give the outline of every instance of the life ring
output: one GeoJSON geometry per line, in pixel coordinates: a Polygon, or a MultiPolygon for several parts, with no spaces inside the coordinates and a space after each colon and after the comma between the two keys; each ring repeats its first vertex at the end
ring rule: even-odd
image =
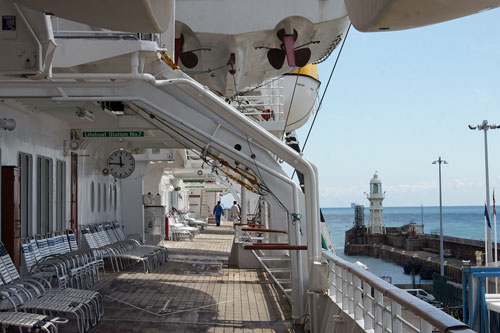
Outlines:
{"type": "Polygon", "coordinates": [[[262,114],[262,118],[267,121],[274,115],[274,111],[271,109],[265,109],[262,114]]]}

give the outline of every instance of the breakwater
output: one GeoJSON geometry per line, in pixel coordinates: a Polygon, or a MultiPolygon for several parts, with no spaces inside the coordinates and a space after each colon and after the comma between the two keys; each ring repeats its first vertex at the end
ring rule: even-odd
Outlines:
{"type": "MultiPolygon", "coordinates": [[[[440,272],[439,245],[439,236],[430,234],[417,234],[405,232],[400,228],[387,228],[387,234],[368,234],[366,227],[355,227],[347,231],[345,235],[345,240],[344,253],[348,255],[353,255],[370,256],[378,258],[404,266],[407,263],[412,262],[435,272],[440,272]]],[[[461,274],[462,260],[470,260],[472,265],[476,265],[476,251],[484,251],[484,242],[480,241],[446,236],[443,239],[445,254],[445,264],[444,266],[445,276],[449,277],[458,282],[461,282],[461,274]]]]}

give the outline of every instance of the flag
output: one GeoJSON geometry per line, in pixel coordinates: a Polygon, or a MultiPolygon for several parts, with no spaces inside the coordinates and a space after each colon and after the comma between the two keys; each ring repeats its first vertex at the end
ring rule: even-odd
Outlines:
{"type": "Polygon", "coordinates": [[[485,208],[484,213],[485,219],[486,217],[488,227],[491,229],[491,225],[489,216],[488,211],[486,204],[485,203],[485,208]]]}
{"type": "Polygon", "coordinates": [[[496,216],[496,209],[495,200],[494,189],[493,191],[493,215],[496,216]]]}

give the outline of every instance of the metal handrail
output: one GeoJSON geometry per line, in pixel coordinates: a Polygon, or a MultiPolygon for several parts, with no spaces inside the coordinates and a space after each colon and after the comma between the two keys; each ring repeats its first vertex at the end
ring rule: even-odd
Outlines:
{"type": "MultiPolygon", "coordinates": [[[[406,308],[419,318],[422,326],[427,327],[431,326],[436,328],[442,332],[467,332],[473,333],[469,326],[450,316],[441,310],[409,294],[405,291],[396,287],[371,273],[347,261],[328,251],[324,250],[322,253],[324,259],[335,266],[333,270],[333,276],[329,276],[330,284],[337,289],[335,292],[335,299],[341,296],[342,309],[357,317],[366,316],[372,319],[370,325],[381,325],[377,322],[377,307],[382,307],[382,314],[384,318],[398,321],[399,325],[403,324],[414,331],[418,329],[401,317],[401,307],[406,308]],[[393,302],[391,308],[384,307],[382,298],[382,303],[380,304],[380,297],[387,297],[393,302]],[[370,297],[374,302],[373,311],[365,308],[365,302],[370,301],[370,297]],[[373,288],[375,293],[375,298],[371,298],[371,288],[373,288]],[[362,300],[363,304],[359,302],[361,293],[366,299],[362,300]],[[349,288],[354,297],[348,296],[349,288]],[[387,311],[391,314],[388,317],[383,315],[387,311]],[[369,291],[364,289],[366,286],[371,287],[369,291]],[[353,278],[348,279],[346,275],[352,275],[353,278]],[[340,282],[343,285],[337,288],[340,282]],[[357,290],[362,284],[363,288],[357,290]],[[354,302],[357,297],[358,302],[354,302]],[[374,312],[375,316],[371,313],[374,312]]],[[[428,331],[424,329],[420,328],[419,332],[428,331]]],[[[384,326],[388,323],[384,322],[384,326]]]]}

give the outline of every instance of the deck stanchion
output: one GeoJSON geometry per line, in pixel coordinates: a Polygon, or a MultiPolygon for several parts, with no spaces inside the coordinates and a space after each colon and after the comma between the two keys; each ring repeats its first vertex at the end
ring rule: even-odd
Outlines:
{"type": "Polygon", "coordinates": [[[385,305],[383,298],[382,300],[383,305],[382,308],[383,328],[383,332],[387,332],[391,331],[392,333],[392,316],[389,306],[385,305]]]}
{"type": "Polygon", "coordinates": [[[335,289],[336,297],[336,302],[342,304],[343,301],[342,296],[343,298],[342,291],[343,284],[342,273],[342,267],[335,265],[336,272],[335,270],[334,275],[336,279],[335,289]]]}
{"type": "Polygon", "coordinates": [[[371,295],[371,287],[367,282],[363,281],[363,309],[364,329],[366,330],[370,330],[374,328],[373,321],[373,319],[371,315],[373,311],[373,298],[371,295]]]}
{"type": "Polygon", "coordinates": [[[363,310],[362,291],[362,287],[361,289],[362,284],[360,278],[356,276],[355,275],[353,280],[354,284],[354,319],[357,320],[361,320],[363,317],[363,310]]]}
{"type": "Polygon", "coordinates": [[[391,301],[391,314],[392,328],[392,332],[401,332],[403,331],[402,327],[403,328],[401,320],[400,321],[401,315],[401,305],[395,301],[391,301]]]}
{"type": "Polygon", "coordinates": [[[375,333],[382,333],[384,328],[383,323],[383,312],[384,308],[383,301],[383,294],[379,290],[375,289],[374,293],[375,301],[374,305],[375,307],[375,333]]]}
{"type": "Polygon", "coordinates": [[[347,274],[347,288],[348,286],[347,292],[348,298],[347,296],[348,306],[348,313],[352,315],[353,313],[354,315],[354,295],[353,280],[353,276],[352,272],[348,271],[347,274]]]}
{"type": "Polygon", "coordinates": [[[348,306],[349,302],[348,297],[349,297],[348,292],[348,280],[347,275],[348,273],[346,269],[342,269],[342,310],[348,312],[348,306]]]}

